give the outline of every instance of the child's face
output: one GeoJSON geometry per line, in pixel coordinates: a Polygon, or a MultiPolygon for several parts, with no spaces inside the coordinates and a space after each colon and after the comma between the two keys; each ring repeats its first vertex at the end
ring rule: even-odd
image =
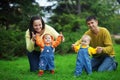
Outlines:
{"type": "Polygon", "coordinates": [[[85,46],[89,45],[90,41],[87,37],[83,37],[81,41],[81,44],[85,46]]]}
{"type": "Polygon", "coordinates": [[[51,43],[52,41],[51,36],[49,35],[45,35],[44,40],[45,43],[51,43]]]}

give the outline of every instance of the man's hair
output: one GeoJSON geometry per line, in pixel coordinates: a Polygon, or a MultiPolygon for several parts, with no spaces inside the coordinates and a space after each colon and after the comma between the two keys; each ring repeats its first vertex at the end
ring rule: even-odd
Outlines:
{"type": "Polygon", "coordinates": [[[93,16],[89,16],[86,18],[86,22],[87,22],[93,19],[96,20],[98,19],[96,17],[92,15],[93,16]]]}

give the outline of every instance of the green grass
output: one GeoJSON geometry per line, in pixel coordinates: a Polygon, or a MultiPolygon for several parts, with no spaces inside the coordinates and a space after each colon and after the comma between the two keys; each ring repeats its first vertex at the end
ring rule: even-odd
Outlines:
{"type": "MultiPolygon", "coordinates": [[[[46,73],[41,77],[37,76],[38,72],[30,72],[29,70],[29,66],[27,57],[23,57],[16,59],[18,60],[10,61],[0,60],[0,80],[119,80],[120,78],[120,66],[117,67],[119,68],[115,71],[99,72],[93,72],[93,74],[89,75],[87,75],[84,71],[81,76],[76,78],[74,76],[74,72],[76,60],[76,54],[60,55],[56,54],[58,55],[55,55],[55,66],[56,66],[55,70],[55,74],[53,75],[48,72],[44,72],[46,73]]],[[[119,59],[120,55],[120,45],[114,45],[116,53],[116,59],[120,65],[120,57],[119,59]]]]}

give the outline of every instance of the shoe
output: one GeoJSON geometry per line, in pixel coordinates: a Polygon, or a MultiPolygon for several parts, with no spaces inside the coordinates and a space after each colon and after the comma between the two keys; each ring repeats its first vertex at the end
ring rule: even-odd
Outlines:
{"type": "Polygon", "coordinates": [[[54,70],[50,70],[50,73],[53,74],[56,72],[54,70]]]}
{"type": "Polygon", "coordinates": [[[42,71],[41,69],[38,73],[38,76],[42,76],[44,73],[43,69],[42,71]]]}

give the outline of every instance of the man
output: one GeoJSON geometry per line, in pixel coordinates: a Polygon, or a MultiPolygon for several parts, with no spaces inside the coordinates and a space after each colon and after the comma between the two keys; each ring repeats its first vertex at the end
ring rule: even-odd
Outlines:
{"type": "MultiPolygon", "coordinates": [[[[112,40],[109,32],[106,28],[102,27],[99,27],[98,25],[98,21],[95,16],[89,16],[88,18],[87,16],[86,22],[89,28],[90,29],[83,34],[85,34],[90,36],[91,38],[90,46],[96,48],[97,48],[97,54],[94,54],[91,61],[92,65],[92,70],[95,71],[101,71],[99,72],[105,71],[109,71],[116,70],[117,68],[118,63],[114,61],[116,60],[114,60],[115,58],[115,54],[114,52],[112,40]]],[[[79,40],[74,44],[73,43],[72,47],[75,45],[77,45],[81,43],[81,40],[79,40]]]]}

